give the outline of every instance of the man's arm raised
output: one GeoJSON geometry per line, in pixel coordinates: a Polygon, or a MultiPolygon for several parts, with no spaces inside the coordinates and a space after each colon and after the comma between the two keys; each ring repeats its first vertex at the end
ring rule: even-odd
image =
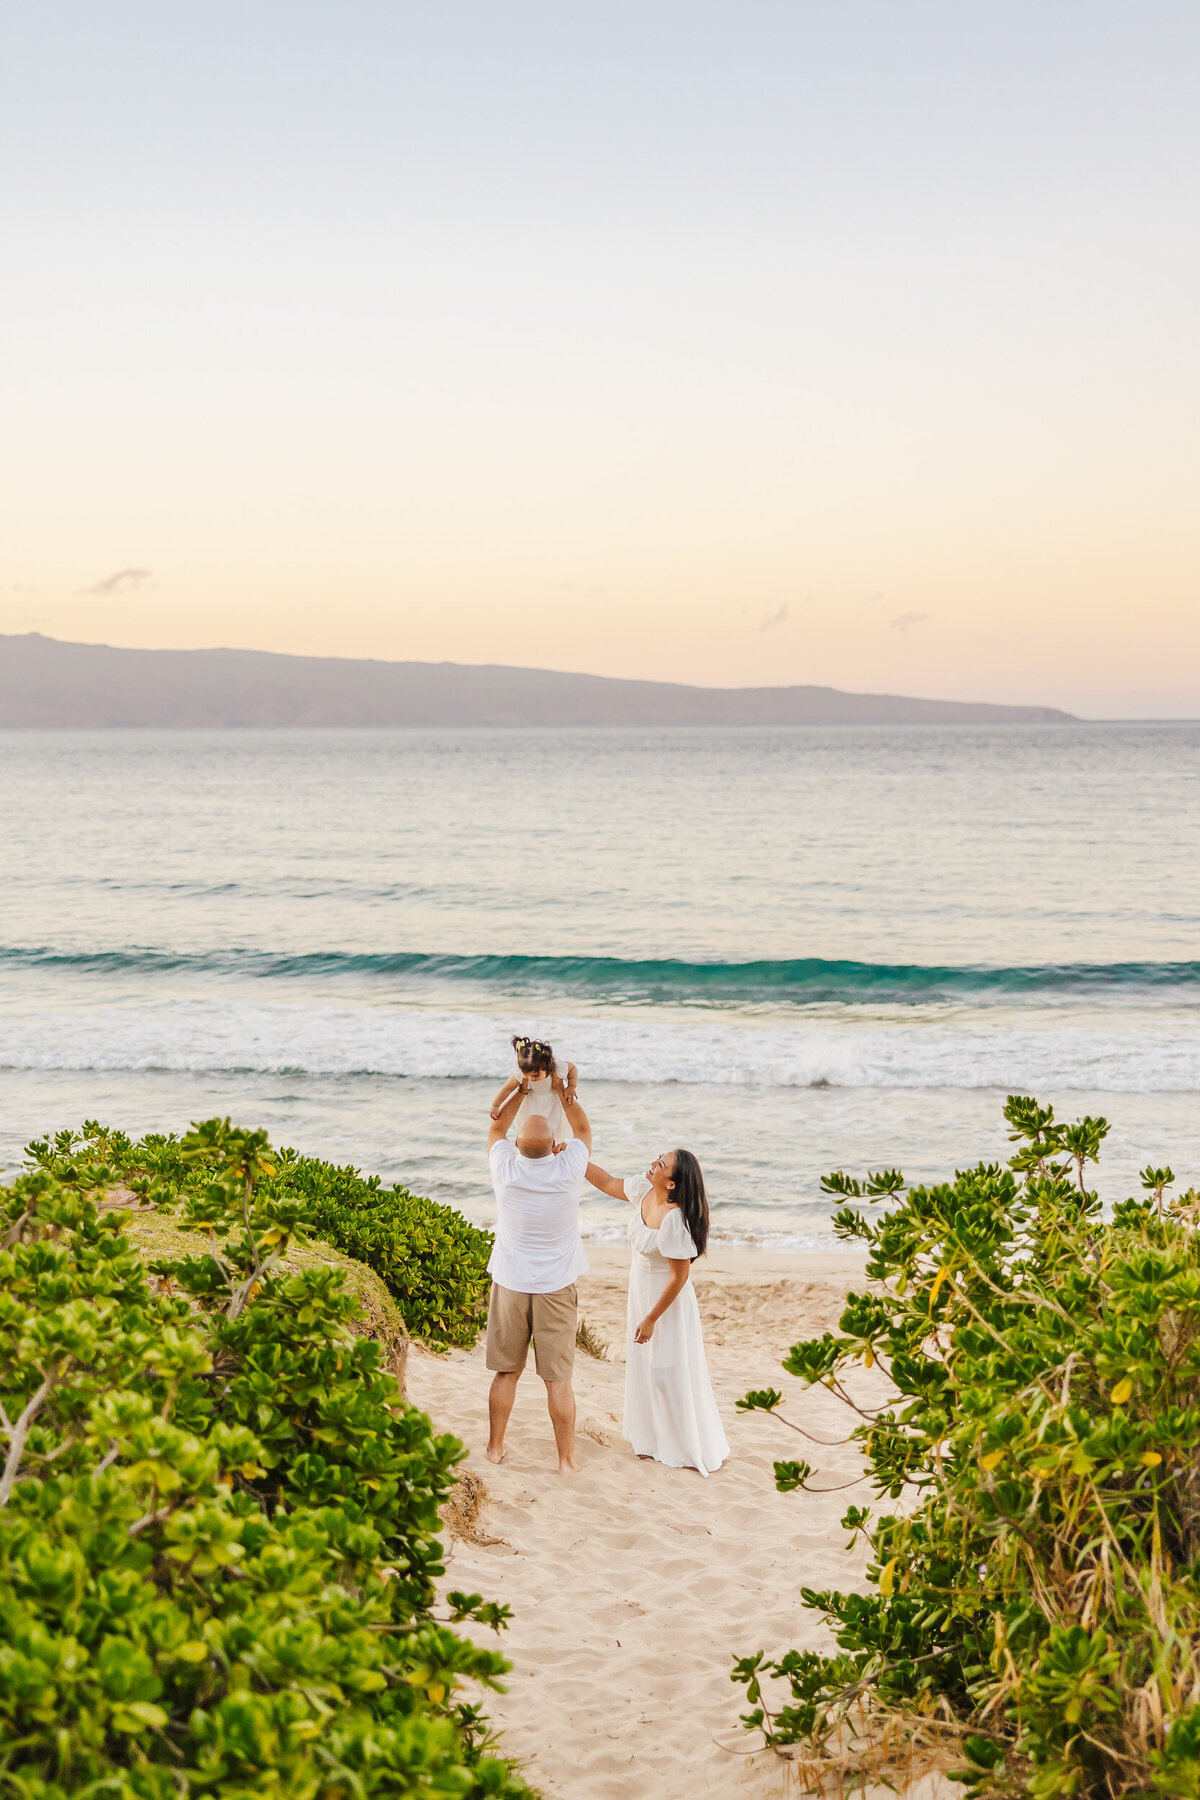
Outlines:
{"type": "Polygon", "coordinates": [[[510,1076],[498,1092],[493,1102],[489,1115],[493,1121],[497,1119],[502,1107],[513,1091],[520,1087],[520,1077],[514,1074],[510,1076]]]}
{"type": "Polygon", "coordinates": [[[506,1138],[518,1110],[525,1091],[524,1081],[509,1096],[500,1107],[495,1116],[491,1117],[488,1138],[488,1151],[498,1142],[506,1138]]]}
{"type": "Polygon", "coordinates": [[[592,1143],[591,1127],[585,1111],[577,1097],[568,1090],[560,1077],[554,1077],[554,1085],[562,1103],[567,1121],[576,1139],[582,1142],[590,1154],[592,1143]]]}

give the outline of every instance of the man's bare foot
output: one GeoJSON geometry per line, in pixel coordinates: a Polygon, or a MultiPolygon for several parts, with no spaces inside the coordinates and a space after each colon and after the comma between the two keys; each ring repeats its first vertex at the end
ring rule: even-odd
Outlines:
{"type": "Polygon", "coordinates": [[[485,1454],[487,1459],[490,1463],[498,1465],[504,1461],[507,1453],[502,1446],[495,1448],[489,1445],[486,1450],[485,1454]]]}

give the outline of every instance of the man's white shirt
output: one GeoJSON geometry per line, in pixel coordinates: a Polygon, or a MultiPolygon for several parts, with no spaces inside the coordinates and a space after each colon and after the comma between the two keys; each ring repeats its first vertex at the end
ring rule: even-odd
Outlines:
{"type": "Polygon", "coordinates": [[[505,1138],[492,1145],[489,1160],[498,1213],[494,1247],[487,1267],[496,1285],[521,1293],[551,1293],[569,1285],[589,1267],[580,1234],[579,1203],[589,1158],[587,1147],[576,1138],[559,1154],[530,1159],[522,1154],[505,1138]]]}

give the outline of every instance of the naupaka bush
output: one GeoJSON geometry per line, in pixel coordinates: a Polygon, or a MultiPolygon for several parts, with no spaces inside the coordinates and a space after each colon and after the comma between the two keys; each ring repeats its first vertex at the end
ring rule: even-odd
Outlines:
{"type": "MultiPolygon", "coordinates": [[[[870,1547],[869,1594],[801,1591],[832,1626],[840,1652],[746,1657],[734,1669],[753,1703],[745,1721],[778,1745],[797,1745],[812,1783],[829,1773],[880,1774],[880,1745],[906,1739],[956,1759],[971,1794],[1200,1796],[1200,1276],[1194,1191],[1172,1203],[1170,1169],[1144,1170],[1145,1198],[1120,1205],[1107,1223],[1084,1174],[1108,1129],[1100,1118],[1063,1126],[1031,1099],[1011,1098],[1004,1110],[1017,1151],[1007,1167],[981,1165],[942,1185],[909,1189],[894,1170],[861,1183],[835,1174],[825,1188],[853,1200],[905,1196],[874,1223],[850,1206],[835,1216],[840,1235],[866,1241],[872,1290],[848,1298],[839,1333],[795,1345],[783,1367],[805,1384],[822,1383],[854,1407],[871,1482],[900,1508],[879,1513],[852,1505],[842,1523],[870,1547]],[[853,1367],[876,1362],[890,1374],[894,1394],[878,1409],[854,1396],[853,1367]],[[787,1703],[773,1706],[771,1677],[787,1683],[787,1703]]],[[[813,1472],[805,1460],[776,1464],[778,1486],[803,1490],[813,1472]]],[[[743,1407],[775,1411],[780,1393],[748,1394],[743,1407]]]]}
{"type": "Polygon", "coordinates": [[[346,1328],[356,1304],[332,1269],[284,1267],[303,1206],[269,1191],[273,1164],[264,1137],[211,1120],[177,1146],[194,1175],[178,1217],[196,1236],[196,1254],[145,1267],[121,1229],[129,1215],[104,1204],[117,1174],[94,1140],[77,1164],[61,1139],[44,1167],[0,1191],[0,1608],[0,1774],[8,1790],[32,1800],[88,1795],[144,1800],[205,1796],[333,1800],[399,1795],[441,1800],[528,1796],[524,1782],[484,1749],[480,1714],[455,1694],[464,1677],[493,1684],[507,1665],[450,1629],[455,1616],[502,1624],[502,1610],[453,1594],[450,1620],[434,1616],[434,1579],[442,1573],[437,1518],[462,1447],[403,1401],[373,1342],[346,1328]]]}
{"type": "Polygon", "coordinates": [[[339,1166],[286,1151],[280,1155],[276,1179],[280,1190],[305,1200],[305,1216],[313,1232],[372,1269],[385,1282],[399,1306],[410,1333],[433,1343],[471,1347],[485,1321],[491,1280],[486,1271],[493,1238],[450,1207],[416,1195],[398,1184],[385,1189],[378,1177],[364,1177],[352,1166],[339,1166]]]}
{"type": "MultiPolygon", "coordinates": [[[[409,1333],[431,1344],[470,1347],[485,1321],[490,1280],[486,1271],[493,1238],[452,1208],[414,1194],[399,1184],[385,1187],[378,1176],[364,1176],[351,1165],[336,1165],[284,1148],[275,1152],[260,1185],[279,1200],[296,1203],[289,1214],[310,1233],[374,1271],[392,1293],[409,1333]]],[[[136,1143],[126,1134],[89,1120],[80,1135],[67,1130],[29,1147],[40,1166],[106,1167],[136,1194],[173,1210],[182,1198],[204,1185],[204,1172],[184,1151],[178,1135],[150,1134],[136,1143]]]]}

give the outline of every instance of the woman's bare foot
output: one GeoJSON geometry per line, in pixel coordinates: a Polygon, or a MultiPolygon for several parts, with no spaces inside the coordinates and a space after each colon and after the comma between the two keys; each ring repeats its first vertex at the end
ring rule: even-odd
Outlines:
{"type": "Polygon", "coordinates": [[[571,1459],[561,1459],[557,1470],[562,1475],[570,1475],[578,1472],[578,1467],[571,1459]]]}
{"type": "Polygon", "coordinates": [[[495,1448],[489,1445],[485,1452],[486,1457],[489,1462],[495,1465],[502,1463],[505,1460],[507,1453],[502,1445],[495,1448]]]}

